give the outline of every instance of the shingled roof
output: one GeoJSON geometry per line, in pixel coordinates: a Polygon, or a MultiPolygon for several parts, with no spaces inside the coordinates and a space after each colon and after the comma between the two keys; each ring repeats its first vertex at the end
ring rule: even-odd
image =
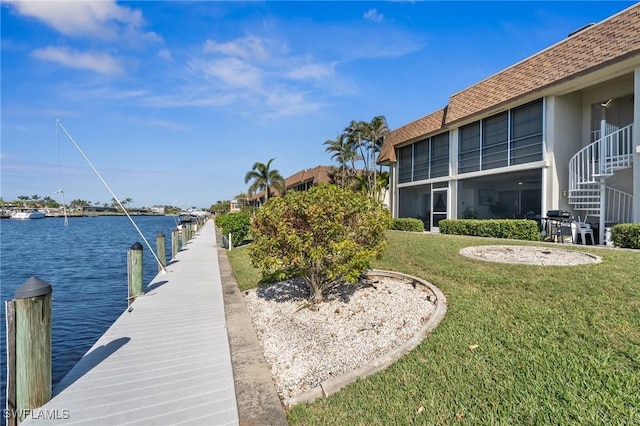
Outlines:
{"type": "Polygon", "coordinates": [[[414,139],[422,135],[433,133],[443,128],[447,109],[446,107],[389,133],[385,137],[385,139],[379,155],[378,163],[385,161],[396,161],[394,147],[406,141],[414,139]]]}
{"type": "Polygon", "coordinates": [[[315,184],[326,183],[330,182],[329,174],[330,166],[322,166],[317,166],[311,169],[304,169],[285,179],[286,188],[289,189],[290,188],[309,181],[315,184]]]}
{"type": "Polygon", "coordinates": [[[593,72],[615,63],[640,54],[640,3],[629,8],[599,23],[579,32],[556,44],[474,85],[451,96],[447,107],[388,133],[377,163],[396,162],[395,146],[436,132],[452,126],[456,122],[504,104],[593,72]],[[444,114],[439,128],[435,127],[440,114],[444,114]]]}
{"type": "MultiPolygon", "coordinates": [[[[306,182],[311,182],[312,186],[323,183],[330,183],[330,179],[329,174],[330,170],[330,166],[325,166],[321,165],[310,169],[304,169],[286,178],[285,179],[285,184],[286,190],[288,190],[306,182]]],[[[248,197],[248,201],[256,201],[264,197],[264,191],[260,191],[260,192],[253,194],[248,197]]]]}

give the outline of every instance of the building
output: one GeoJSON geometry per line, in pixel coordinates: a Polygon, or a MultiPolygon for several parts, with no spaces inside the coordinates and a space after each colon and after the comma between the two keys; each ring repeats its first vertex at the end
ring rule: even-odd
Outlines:
{"type": "MultiPolygon", "coordinates": [[[[331,167],[321,165],[310,169],[304,169],[286,178],[285,179],[285,191],[305,191],[318,184],[331,182],[331,167]]],[[[248,200],[251,205],[258,206],[264,204],[264,191],[251,195],[248,200]]]]}
{"type": "Polygon", "coordinates": [[[558,43],[450,97],[448,106],[388,133],[377,163],[390,166],[390,207],[394,217],[419,217],[432,230],[437,231],[439,221],[445,218],[544,217],[549,210],[567,211],[575,217],[587,218],[603,242],[606,225],[623,222],[640,222],[640,125],[640,87],[640,5],[636,4],[601,22],[577,31],[558,43]]]}
{"type": "Polygon", "coordinates": [[[320,165],[310,169],[305,169],[298,172],[293,175],[286,178],[285,181],[286,191],[305,191],[316,185],[323,183],[331,183],[331,168],[328,166],[324,166],[320,165]]]}
{"type": "Polygon", "coordinates": [[[165,215],[165,206],[154,206],[150,208],[150,211],[154,214],[161,215],[165,215]]]}

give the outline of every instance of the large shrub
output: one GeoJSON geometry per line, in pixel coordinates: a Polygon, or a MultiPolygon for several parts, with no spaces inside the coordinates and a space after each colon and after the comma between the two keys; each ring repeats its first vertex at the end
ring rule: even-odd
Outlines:
{"type": "Polygon", "coordinates": [[[342,281],[355,283],[365,269],[369,268],[372,259],[381,255],[386,247],[385,232],[389,226],[390,214],[381,204],[363,194],[342,189],[334,185],[320,185],[303,192],[288,192],[285,196],[271,199],[260,209],[253,222],[254,241],[249,253],[252,264],[260,269],[264,277],[274,275],[280,279],[296,276],[304,278],[309,288],[312,301],[316,303],[323,301],[322,289],[335,282],[342,281]]]}
{"type": "Polygon", "coordinates": [[[234,247],[242,244],[248,237],[251,225],[249,215],[244,212],[235,212],[215,216],[215,225],[219,228],[223,236],[228,236],[231,232],[231,241],[234,247]]]}
{"type": "Polygon", "coordinates": [[[537,222],[532,220],[522,219],[489,219],[485,220],[471,219],[446,219],[439,222],[440,233],[449,234],[502,238],[522,240],[539,241],[541,237],[537,222]]]}
{"type": "Polygon", "coordinates": [[[417,232],[424,232],[425,230],[424,224],[422,220],[415,218],[393,218],[391,224],[390,229],[395,230],[417,232]]]}
{"type": "Polygon", "coordinates": [[[611,237],[613,242],[616,247],[627,248],[640,249],[640,223],[630,223],[626,224],[619,224],[612,227],[611,232],[611,237]]]}

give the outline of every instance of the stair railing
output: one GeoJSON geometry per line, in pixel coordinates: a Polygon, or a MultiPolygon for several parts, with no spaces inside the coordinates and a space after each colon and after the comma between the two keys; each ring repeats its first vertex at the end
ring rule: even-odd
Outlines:
{"type": "Polygon", "coordinates": [[[609,223],[628,223],[632,222],[633,200],[633,196],[630,194],[610,187],[606,187],[606,193],[605,197],[606,201],[605,214],[605,221],[609,223]]]}
{"type": "Polygon", "coordinates": [[[569,163],[569,190],[578,190],[584,184],[590,184],[599,182],[596,178],[609,176],[618,168],[628,167],[631,165],[633,153],[632,132],[632,124],[604,136],[583,148],[572,157],[569,163]],[[600,161],[600,157],[604,157],[604,161],[600,161]]]}

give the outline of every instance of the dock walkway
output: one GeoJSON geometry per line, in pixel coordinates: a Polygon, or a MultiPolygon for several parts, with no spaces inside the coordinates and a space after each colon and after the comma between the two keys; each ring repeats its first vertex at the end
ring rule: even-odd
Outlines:
{"type": "Polygon", "coordinates": [[[167,267],[168,274],[158,274],[146,288],[145,294],[137,299],[117,320],[55,388],[52,400],[26,418],[20,425],[172,425],[185,424],[208,425],[235,425],[239,423],[229,343],[227,332],[221,280],[213,221],[211,219],[167,267]]]}

